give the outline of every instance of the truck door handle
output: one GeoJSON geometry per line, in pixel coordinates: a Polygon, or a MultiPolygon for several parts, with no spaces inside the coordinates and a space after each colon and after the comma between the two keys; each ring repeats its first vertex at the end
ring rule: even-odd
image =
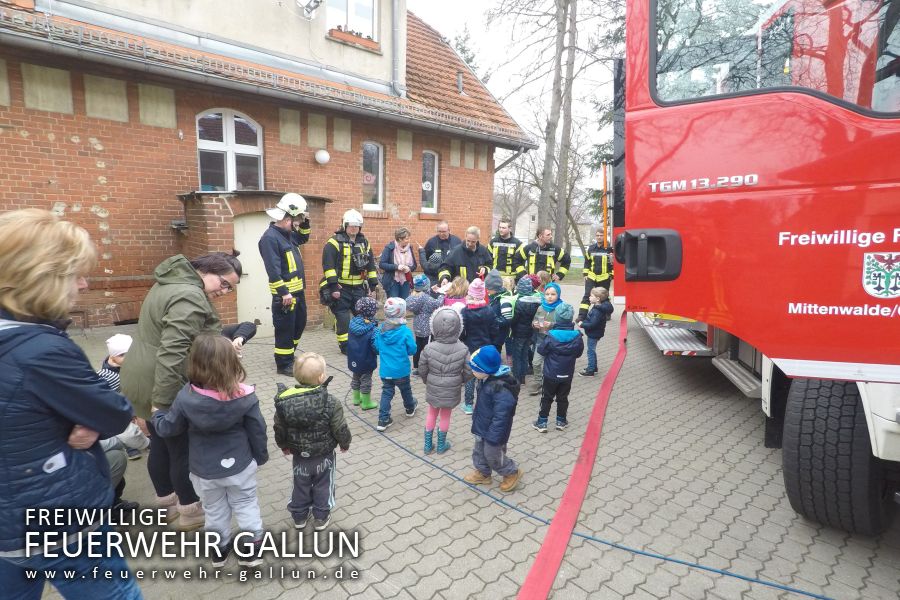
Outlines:
{"type": "Polygon", "coordinates": [[[669,229],[629,229],[617,236],[614,248],[616,259],[625,266],[625,281],[668,281],[676,279],[680,276],[682,261],[682,244],[679,232],[669,229]]]}

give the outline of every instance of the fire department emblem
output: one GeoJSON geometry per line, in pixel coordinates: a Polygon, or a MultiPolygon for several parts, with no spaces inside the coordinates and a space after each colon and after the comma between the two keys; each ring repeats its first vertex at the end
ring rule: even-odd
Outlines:
{"type": "Polygon", "coordinates": [[[868,294],[877,298],[886,299],[892,299],[900,297],[900,253],[864,253],[863,286],[868,294]]]}

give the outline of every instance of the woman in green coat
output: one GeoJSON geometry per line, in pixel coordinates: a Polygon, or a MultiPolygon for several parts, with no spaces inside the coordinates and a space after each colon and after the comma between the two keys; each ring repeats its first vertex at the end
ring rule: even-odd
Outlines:
{"type": "MultiPolygon", "coordinates": [[[[240,281],[242,267],[236,256],[219,252],[205,255],[191,261],[180,254],[165,260],[154,270],[155,283],[142,304],[136,334],[121,371],[122,393],[132,401],[139,425],[149,433],[151,444],[148,460],[148,471],[158,497],[158,505],[166,510],[169,521],[180,516],[178,529],[191,529],[203,525],[204,513],[189,478],[188,461],[188,434],[167,438],[157,436],[149,420],[152,407],[168,409],[186,382],[185,367],[188,352],[195,337],[202,333],[222,333],[220,318],[209,300],[230,293],[240,281]]],[[[250,335],[235,338],[236,350],[250,335]]]]}

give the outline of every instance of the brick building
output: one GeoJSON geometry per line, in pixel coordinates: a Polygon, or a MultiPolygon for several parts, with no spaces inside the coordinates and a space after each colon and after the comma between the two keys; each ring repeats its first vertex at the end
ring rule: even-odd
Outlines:
{"type": "Polygon", "coordinates": [[[269,222],[264,213],[284,192],[298,192],[309,198],[313,237],[303,249],[312,322],[323,318],[314,290],[321,274],[321,248],[349,207],[363,210],[364,232],[379,252],[400,224],[409,227],[422,245],[433,233],[436,220],[447,219],[456,233],[475,223],[487,234],[490,228],[495,148],[534,148],[534,144],[434,29],[406,11],[405,0],[258,1],[200,0],[185,4],[165,1],[93,0],[0,0],[0,211],[32,206],[52,209],[89,230],[102,257],[75,315],[92,326],[135,319],[157,263],[178,252],[192,257],[212,250],[240,249],[246,273],[237,294],[218,301],[223,320],[257,320],[265,327],[270,326],[268,290],[255,242],[269,222]]]}

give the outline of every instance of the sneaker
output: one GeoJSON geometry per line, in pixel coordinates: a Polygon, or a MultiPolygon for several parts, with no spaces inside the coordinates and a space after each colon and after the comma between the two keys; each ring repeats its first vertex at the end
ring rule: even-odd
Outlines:
{"type": "Polygon", "coordinates": [[[534,429],[541,433],[546,433],[548,430],[547,423],[547,419],[538,418],[533,424],[534,429]]]}
{"type": "Polygon", "coordinates": [[[465,402],[461,405],[461,409],[465,414],[469,415],[472,415],[474,411],[474,404],[466,403],[465,402]]]}
{"type": "Polygon", "coordinates": [[[500,484],[499,489],[504,492],[509,492],[513,490],[517,487],[518,483],[521,478],[523,474],[522,469],[518,469],[515,473],[505,476],[500,484]]]}
{"type": "Polygon", "coordinates": [[[420,375],[419,374],[419,370],[418,368],[414,368],[411,372],[411,375],[416,376],[420,375]]]}
{"type": "Polygon", "coordinates": [[[556,430],[563,431],[567,428],[568,424],[567,420],[557,417],[555,426],[556,430]]]}
{"type": "Polygon", "coordinates": [[[385,431],[389,426],[393,424],[393,420],[389,417],[386,421],[379,420],[376,428],[377,431],[385,431]]]}
{"type": "Polygon", "coordinates": [[[595,370],[590,370],[586,368],[585,369],[579,372],[579,376],[586,377],[592,377],[596,375],[597,371],[595,370]]]}
{"type": "Polygon", "coordinates": [[[324,519],[319,519],[315,518],[313,522],[314,530],[317,531],[324,531],[328,526],[331,522],[331,516],[330,514],[324,519]]]}
{"type": "Polygon", "coordinates": [[[222,568],[226,563],[231,551],[230,545],[219,549],[219,556],[212,558],[212,567],[217,568],[222,568]]]}
{"type": "Polygon", "coordinates": [[[142,458],[142,452],[136,448],[126,447],[127,460],[138,460],[142,458]]]}
{"type": "Polygon", "coordinates": [[[490,475],[485,475],[476,469],[469,473],[463,478],[465,482],[475,485],[491,484],[493,480],[490,475]]]}
{"type": "Polygon", "coordinates": [[[407,417],[411,418],[415,415],[418,403],[416,401],[415,403],[411,409],[407,408],[405,413],[407,417]]]}
{"type": "Polygon", "coordinates": [[[307,525],[311,517],[311,512],[307,512],[307,516],[302,518],[298,517],[293,517],[294,525],[295,529],[299,530],[303,530],[307,525]]]}
{"type": "Polygon", "coordinates": [[[238,559],[238,565],[242,567],[256,567],[262,564],[261,550],[262,544],[262,540],[257,540],[252,543],[252,550],[250,544],[245,545],[241,550],[249,555],[240,557],[238,559]]]}

